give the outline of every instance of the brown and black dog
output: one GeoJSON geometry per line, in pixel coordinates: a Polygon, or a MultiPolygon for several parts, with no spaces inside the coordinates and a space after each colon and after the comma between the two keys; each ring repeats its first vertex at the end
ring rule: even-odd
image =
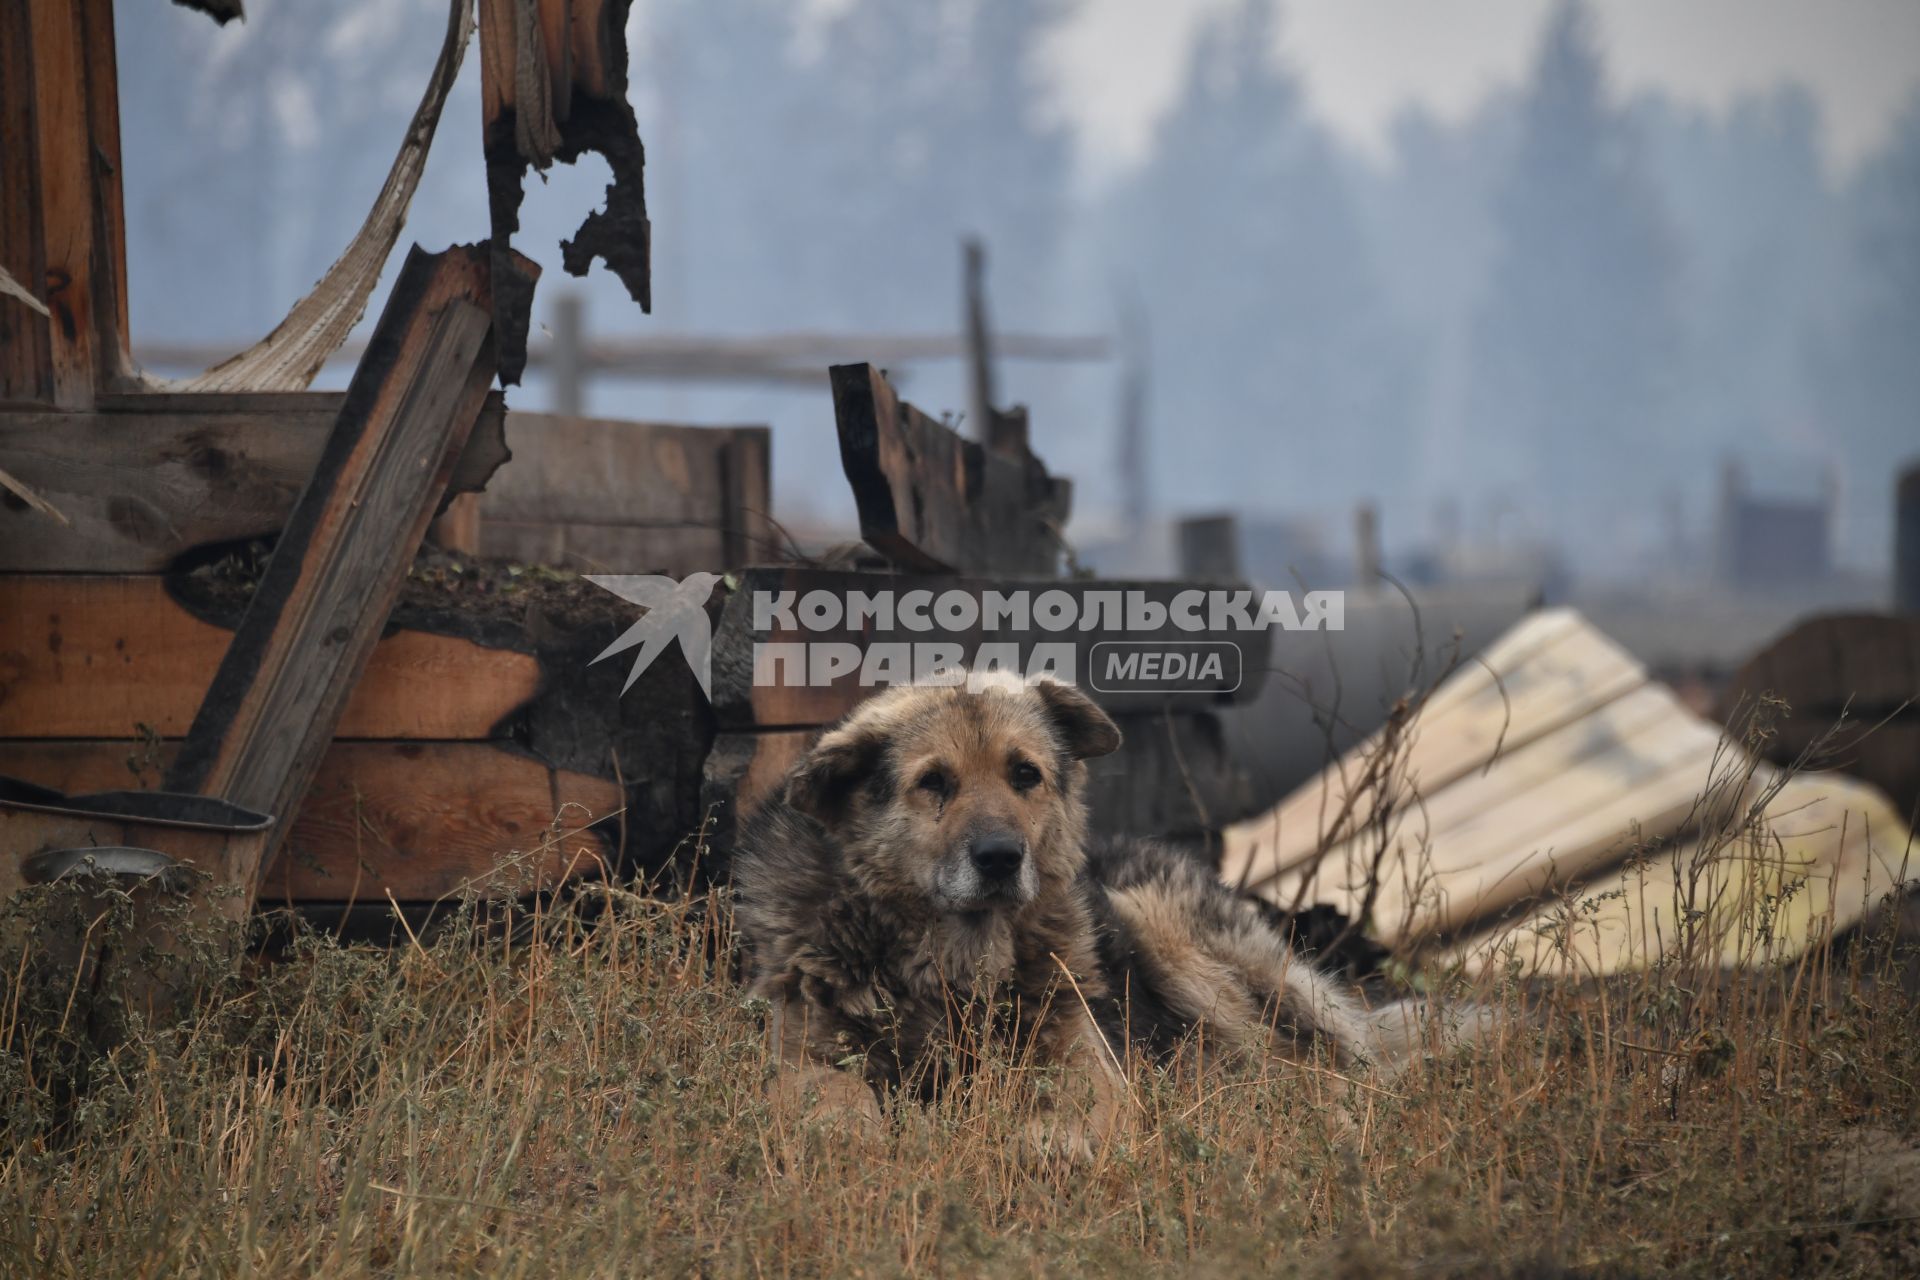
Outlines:
{"type": "Polygon", "coordinates": [[[1319,1044],[1341,1063],[1394,1065],[1417,1046],[1418,1026],[1405,1005],[1369,1012],[1291,949],[1263,915],[1190,857],[1144,842],[1088,850],[1084,760],[1116,750],[1120,730],[1088,697],[1066,683],[975,677],[970,683],[903,687],[874,696],[822,737],[742,835],[736,855],[737,919],[748,953],[750,992],[770,1001],[783,1091],[878,1117],[877,1097],[902,1090],[928,1096],[965,1063],[978,1034],[998,1036],[1039,1062],[1060,1067],[1087,1107],[1085,1122],[1042,1117],[1043,1142],[1083,1151],[1112,1127],[1124,1094],[1118,1054],[1131,1042],[1151,1055],[1174,1055],[1202,1029],[1209,1044],[1298,1058],[1319,1044]]]}

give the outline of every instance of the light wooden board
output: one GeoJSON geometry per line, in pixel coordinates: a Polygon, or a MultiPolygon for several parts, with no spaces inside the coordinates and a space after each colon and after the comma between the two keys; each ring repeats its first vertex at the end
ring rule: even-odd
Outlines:
{"type": "MultiPolygon", "coordinates": [[[[1506,754],[1463,784],[1415,794],[1391,819],[1389,865],[1400,865],[1423,843],[1457,837],[1469,841],[1481,838],[1492,821],[1505,821],[1504,807],[1513,802],[1522,802],[1566,778],[1572,770],[1603,768],[1609,761],[1628,768],[1672,729],[1675,718],[1688,716],[1674,697],[1661,686],[1646,685],[1627,694],[1584,719],[1562,727],[1506,754]]],[[[1332,842],[1324,859],[1308,859],[1264,882],[1261,892],[1279,903],[1292,900],[1308,883],[1327,893],[1357,896],[1361,869],[1372,861],[1380,842],[1377,830],[1370,826],[1361,837],[1332,842]]],[[[1359,900],[1354,896],[1340,899],[1350,904],[1359,900]]]]}
{"type": "MultiPolygon", "coordinates": [[[[511,896],[554,885],[569,874],[599,873],[610,854],[608,844],[584,828],[617,812],[621,804],[620,788],[612,781],[548,767],[524,756],[483,743],[396,743],[333,742],[292,823],[288,839],[261,879],[261,901],[384,901],[389,889],[398,901],[422,902],[457,894],[468,885],[489,896],[511,896]]],[[[177,752],[177,745],[130,742],[8,742],[0,742],[0,772],[71,793],[152,786],[177,752]]]]}
{"type": "Polygon", "coordinates": [[[1793,777],[1761,810],[1762,821],[1749,829],[1687,842],[1667,853],[1583,884],[1576,892],[1512,922],[1502,923],[1458,944],[1447,955],[1471,973],[1492,972],[1532,976],[1596,976],[1644,968],[1668,956],[1683,956],[1713,964],[1744,967],[1788,961],[1858,921],[1895,886],[1913,877],[1920,856],[1906,827],[1876,790],[1836,774],[1810,774],[1793,777]]]}
{"type": "Polygon", "coordinates": [[[1223,834],[1222,876],[1230,882],[1257,888],[1341,843],[1383,798],[1392,810],[1412,804],[1559,729],[1592,714],[1646,683],[1646,671],[1621,649],[1564,609],[1534,615],[1443,682],[1406,733],[1399,760],[1384,778],[1385,797],[1368,794],[1368,759],[1381,748],[1379,734],[1333,763],[1266,813],[1231,827],[1223,834]]]}
{"type": "MultiPolygon", "coordinates": [[[[184,736],[233,635],[195,617],[173,600],[158,576],[0,575],[0,738],[124,738],[144,724],[160,737],[184,736]]],[[[346,708],[336,736],[346,738],[480,739],[537,692],[541,672],[534,656],[425,632],[399,631],[381,638],[346,708]]]]}
{"type": "MultiPolygon", "coordinates": [[[[1796,777],[1775,797],[1780,774],[1740,749],[1575,614],[1561,609],[1527,619],[1437,691],[1408,731],[1404,757],[1389,779],[1387,818],[1363,830],[1322,832],[1362,771],[1362,747],[1260,818],[1228,832],[1228,870],[1251,868],[1257,892],[1284,907],[1325,903],[1365,921],[1376,938],[1404,952],[1454,946],[1453,939],[1477,936],[1475,947],[1444,954],[1485,956],[1494,920],[1555,921],[1539,904],[1570,891],[1608,905],[1582,908],[1592,945],[1575,954],[1532,935],[1515,953],[1522,969],[1607,972],[1671,949],[1678,937],[1671,901],[1678,885],[1690,882],[1745,923],[1764,907],[1791,955],[1815,929],[1850,923],[1901,874],[1882,853],[1911,839],[1894,808],[1871,788],[1830,773],[1796,777]]],[[[1755,955],[1728,950],[1747,922],[1715,941],[1710,958],[1749,963],[1755,955]]]]}
{"type": "MultiPolygon", "coordinates": [[[[1675,713],[1637,726],[1627,737],[1567,735],[1530,744],[1471,781],[1438,793],[1439,822],[1430,826],[1418,806],[1405,811],[1386,844],[1370,921],[1380,940],[1398,944],[1457,927],[1623,857],[1635,843],[1670,835],[1689,818],[1698,797],[1724,787],[1740,763],[1720,760],[1721,740],[1715,731],[1675,707],[1675,713]]],[[[1336,846],[1313,878],[1307,900],[1325,902],[1353,915],[1365,904],[1366,877],[1383,842],[1370,836],[1336,846]]],[[[1306,877],[1302,872],[1274,881],[1273,901],[1290,902],[1306,877]]]]}

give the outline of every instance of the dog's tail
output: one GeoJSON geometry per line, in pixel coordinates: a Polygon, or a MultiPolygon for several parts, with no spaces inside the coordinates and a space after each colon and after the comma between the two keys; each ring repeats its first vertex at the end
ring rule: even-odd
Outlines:
{"type": "Polygon", "coordinates": [[[1379,1067],[1389,1071],[1398,1071],[1425,1055],[1440,1056],[1488,1043],[1496,1038],[1502,1023],[1497,1011],[1490,1006],[1470,1002],[1452,1003],[1416,999],[1391,1002],[1366,1011],[1361,1018],[1371,1056],[1379,1067]]]}

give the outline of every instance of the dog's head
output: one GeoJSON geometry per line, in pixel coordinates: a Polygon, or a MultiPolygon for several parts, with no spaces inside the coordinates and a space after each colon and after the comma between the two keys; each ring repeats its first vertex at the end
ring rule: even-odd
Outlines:
{"type": "Polygon", "coordinates": [[[791,807],[819,821],[833,836],[850,872],[870,894],[895,900],[918,901],[939,914],[968,916],[1017,911],[1050,886],[1071,882],[1085,859],[1084,759],[1110,753],[1120,745],[1120,732],[1109,717],[1076,688],[1056,681],[1006,681],[896,688],[872,698],[823,737],[789,777],[786,798],[791,807]]]}

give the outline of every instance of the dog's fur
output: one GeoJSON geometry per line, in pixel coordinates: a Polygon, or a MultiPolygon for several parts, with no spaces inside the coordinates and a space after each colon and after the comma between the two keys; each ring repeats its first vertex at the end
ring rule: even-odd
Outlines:
{"type": "Polygon", "coordinates": [[[1129,1043],[1163,1058],[1193,1043],[1295,1057],[1321,1046],[1339,1063],[1393,1065],[1414,1050],[1419,1031],[1405,1006],[1369,1013],[1293,951],[1259,911],[1192,859],[1150,843],[1124,843],[1088,851],[1084,760],[1118,748],[1118,727],[1076,688],[1052,681],[976,680],[972,685],[912,686],[878,694],[824,735],[741,836],[735,863],[739,926],[749,954],[751,992],[770,1000],[784,1088],[877,1117],[875,1092],[937,1090],[982,1034],[1008,1037],[1015,1049],[1064,1068],[1091,1096],[1089,1136],[1097,1137],[1115,1120],[1121,1095],[1118,1054],[1129,1043]]]}

